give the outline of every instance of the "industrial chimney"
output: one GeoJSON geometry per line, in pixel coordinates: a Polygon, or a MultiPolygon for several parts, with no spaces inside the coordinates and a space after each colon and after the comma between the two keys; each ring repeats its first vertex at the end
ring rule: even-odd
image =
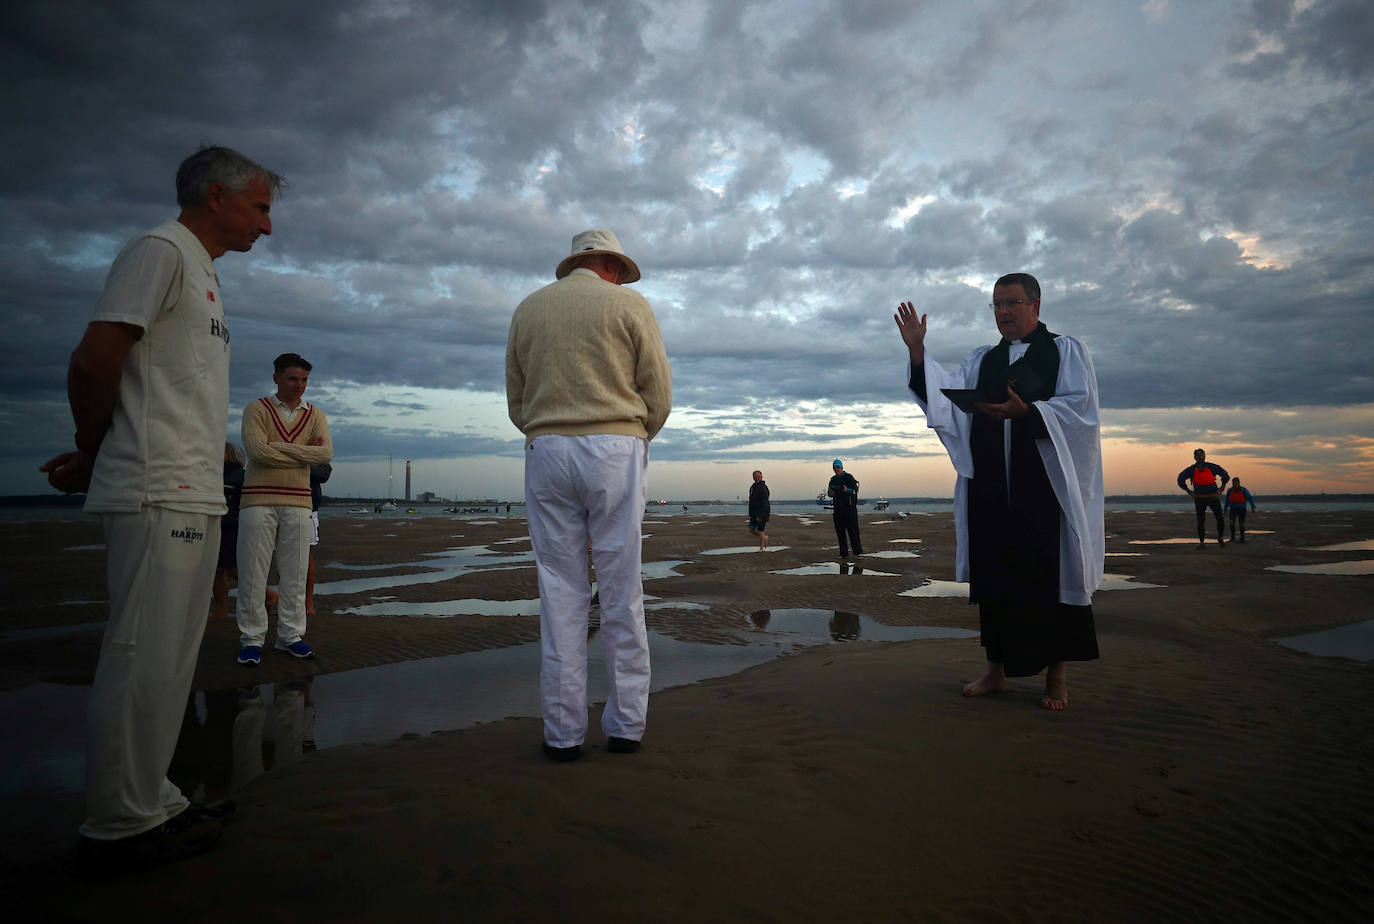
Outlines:
{"type": "Polygon", "coordinates": [[[411,499],[411,460],[406,460],[405,475],[405,499],[408,503],[411,499]]]}

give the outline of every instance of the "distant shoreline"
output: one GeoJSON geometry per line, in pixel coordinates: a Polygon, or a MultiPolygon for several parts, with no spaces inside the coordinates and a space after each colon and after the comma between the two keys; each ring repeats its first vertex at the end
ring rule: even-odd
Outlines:
{"type": "MultiPolygon", "coordinates": [[[[469,507],[524,506],[524,499],[501,500],[471,499],[423,501],[380,498],[326,497],[321,501],[324,506],[374,506],[388,501],[408,507],[469,507]]],[[[0,507],[80,507],[85,501],[85,494],[0,495],[0,507]]],[[[1269,502],[1374,503],[1374,493],[1309,493],[1305,494],[1263,494],[1260,499],[1269,502]]],[[[1125,494],[1107,495],[1103,498],[1108,504],[1166,502],[1180,499],[1180,491],[1161,494],[1125,494]]],[[[747,506],[747,500],[670,500],[664,505],[651,500],[646,506],[651,509],[656,506],[747,506]]],[[[931,504],[952,503],[952,497],[884,497],[890,504],[931,504]]],[[[815,498],[774,499],[773,504],[815,504],[815,498]]]]}

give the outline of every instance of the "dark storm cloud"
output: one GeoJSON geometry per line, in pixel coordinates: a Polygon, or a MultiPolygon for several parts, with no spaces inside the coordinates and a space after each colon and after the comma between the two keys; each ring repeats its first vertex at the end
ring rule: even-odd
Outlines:
{"type": "MultiPolygon", "coordinates": [[[[1022,269],[1042,278],[1046,323],[1089,343],[1109,408],[1267,407],[1302,401],[1343,406],[1374,402],[1365,351],[1339,346],[1374,304],[1374,90],[1370,89],[1371,18],[1358,1],[1175,4],[1088,10],[1061,3],[774,2],[348,2],[321,7],[246,2],[219,16],[173,2],[44,3],[16,0],[0,34],[1,115],[20,137],[0,150],[0,306],[9,336],[0,349],[5,449],[11,458],[61,449],[71,436],[63,401],[65,366],[114,255],[130,236],[171,216],[174,166],[202,140],[230,144],[288,176],[271,237],[217,262],[232,332],[234,408],[270,389],[270,359],[287,348],[310,357],[321,393],[342,402],[376,388],[460,389],[486,395],[502,421],[505,335],[515,303],[549,281],[576,230],[611,226],[640,265],[673,362],[675,405],[719,416],[708,430],[673,422],[663,436],[665,457],[696,461],[768,441],[911,451],[844,426],[855,409],[907,398],[892,311],[906,298],[931,315],[931,350],[950,367],[997,334],[986,306],[993,277],[1022,269]],[[756,410],[815,407],[806,423],[759,430],[756,410]]],[[[349,418],[338,442],[351,455],[510,452],[519,440],[369,426],[349,418]]],[[[392,394],[372,412],[415,421],[444,407],[392,394]]]]}

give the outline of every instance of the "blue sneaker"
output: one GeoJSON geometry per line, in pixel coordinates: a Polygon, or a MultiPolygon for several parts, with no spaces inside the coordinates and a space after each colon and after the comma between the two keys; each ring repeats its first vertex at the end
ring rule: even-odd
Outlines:
{"type": "Polygon", "coordinates": [[[261,663],[261,650],[260,646],[250,645],[245,645],[241,649],[237,657],[237,663],[244,665],[256,665],[261,663]]]}
{"type": "Polygon", "coordinates": [[[275,644],[276,649],[288,652],[294,657],[303,659],[312,657],[316,654],[312,647],[302,640],[298,640],[288,645],[278,639],[275,644]]]}

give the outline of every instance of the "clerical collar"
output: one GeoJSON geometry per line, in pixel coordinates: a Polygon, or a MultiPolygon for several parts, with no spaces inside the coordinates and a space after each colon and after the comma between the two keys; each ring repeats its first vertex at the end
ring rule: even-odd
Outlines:
{"type": "Polygon", "coordinates": [[[1048,335],[1048,332],[1044,322],[1038,322],[1036,327],[1028,334],[1024,337],[1013,340],[1010,340],[1004,337],[999,341],[999,345],[1025,344],[1029,344],[1048,335]]]}

